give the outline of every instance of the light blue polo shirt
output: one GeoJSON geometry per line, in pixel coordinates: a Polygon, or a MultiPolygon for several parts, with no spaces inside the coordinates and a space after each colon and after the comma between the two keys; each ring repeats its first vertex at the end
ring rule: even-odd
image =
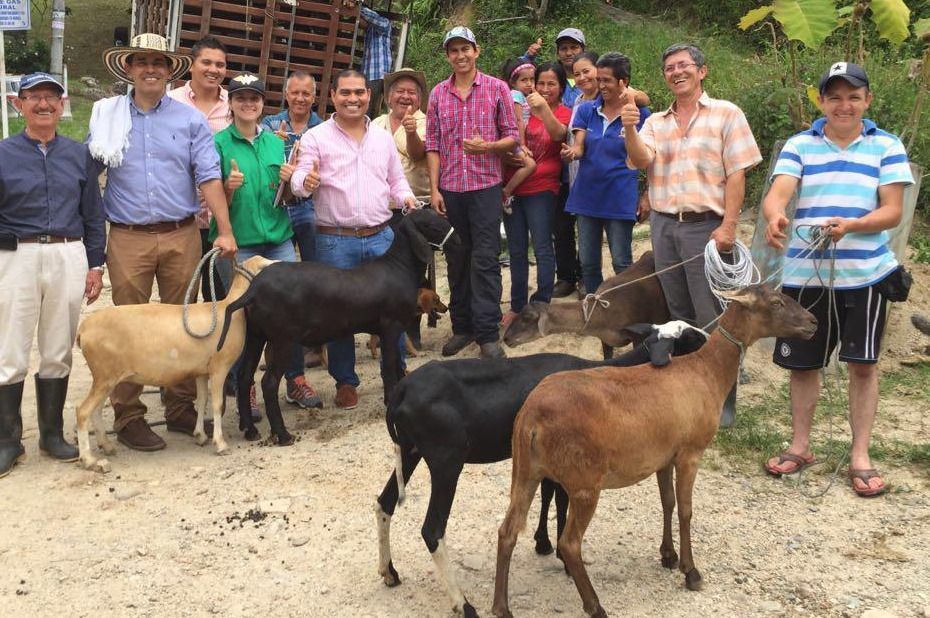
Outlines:
{"type": "MultiPolygon", "coordinates": [[[[619,116],[608,124],[601,110],[602,101],[599,96],[596,100],[582,102],[576,109],[571,129],[585,129],[584,154],[580,160],[578,171],[571,189],[565,210],[573,214],[606,219],[635,220],[638,198],[638,171],[627,167],[626,163],[627,153],[625,145],[625,138],[621,136],[622,124],[619,116]]],[[[651,111],[646,107],[640,107],[640,121],[636,129],[641,128],[651,111]]]]}
{"type": "MultiPolygon", "coordinates": [[[[879,208],[878,188],[882,186],[897,183],[909,185],[914,183],[904,146],[896,136],[880,129],[870,120],[864,118],[862,134],[843,150],[824,135],[825,117],[814,122],[811,128],[790,138],[781,152],[772,176],[787,175],[800,179],[798,206],[786,255],[787,259],[783,283],[785,287],[819,286],[830,280],[830,258],[834,251],[830,249],[809,254],[807,241],[798,235],[798,226],[825,224],[831,217],[860,218],[879,208]]],[[[888,231],[873,233],[849,233],[835,245],[834,288],[839,289],[855,289],[869,286],[880,281],[898,266],[897,260],[888,245],[890,237],[888,231]]]]}

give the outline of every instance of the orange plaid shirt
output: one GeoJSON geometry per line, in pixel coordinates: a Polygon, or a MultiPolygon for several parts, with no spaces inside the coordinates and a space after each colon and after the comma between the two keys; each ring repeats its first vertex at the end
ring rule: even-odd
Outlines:
{"type": "Polygon", "coordinates": [[[724,199],[726,179],[733,172],[752,167],[761,161],[762,157],[743,112],[731,102],[710,98],[705,91],[698,101],[698,109],[686,130],[679,130],[674,104],[665,111],[653,113],[645,122],[639,136],[654,155],[647,169],[650,203],[653,210],[671,214],[713,211],[722,216],[725,209],[724,199]]]}

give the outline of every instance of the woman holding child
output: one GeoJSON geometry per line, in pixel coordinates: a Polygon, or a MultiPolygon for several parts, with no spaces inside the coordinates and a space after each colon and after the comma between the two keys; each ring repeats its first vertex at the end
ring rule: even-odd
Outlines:
{"type": "Polygon", "coordinates": [[[550,302],[555,278],[555,255],[553,241],[553,226],[562,166],[560,156],[561,145],[565,138],[571,113],[560,101],[567,84],[565,72],[558,63],[549,62],[539,65],[535,70],[535,90],[525,97],[531,113],[525,127],[526,145],[537,165],[533,173],[514,189],[511,213],[503,216],[511,264],[511,309],[501,321],[504,326],[508,325],[528,301],[550,302]],[[537,290],[528,300],[528,281],[529,271],[528,248],[532,239],[537,266],[537,290]]]}

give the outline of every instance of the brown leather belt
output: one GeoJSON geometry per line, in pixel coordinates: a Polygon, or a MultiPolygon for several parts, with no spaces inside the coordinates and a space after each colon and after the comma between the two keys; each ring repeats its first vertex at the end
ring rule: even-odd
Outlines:
{"type": "Polygon", "coordinates": [[[77,242],[83,239],[80,237],[67,237],[51,235],[39,235],[34,237],[22,238],[17,239],[19,243],[30,243],[51,244],[58,243],[77,242]]]}
{"type": "Polygon", "coordinates": [[[149,233],[164,233],[174,231],[194,223],[194,216],[192,215],[179,221],[167,222],[162,222],[150,224],[126,224],[114,222],[110,222],[111,227],[131,231],[149,233]]]}
{"type": "Polygon", "coordinates": [[[372,236],[378,233],[388,227],[389,222],[385,222],[379,225],[371,227],[333,227],[320,225],[316,226],[318,233],[341,236],[362,238],[372,236]]]}
{"type": "Polygon", "coordinates": [[[716,220],[720,220],[723,218],[713,211],[697,212],[681,212],[676,214],[654,211],[658,214],[678,221],[683,223],[700,222],[716,220]]]}

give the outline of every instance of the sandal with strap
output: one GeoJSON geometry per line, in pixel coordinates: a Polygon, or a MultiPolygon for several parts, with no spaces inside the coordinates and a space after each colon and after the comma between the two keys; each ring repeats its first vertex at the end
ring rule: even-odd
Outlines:
{"type": "Polygon", "coordinates": [[[864,469],[857,469],[849,468],[847,473],[853,490],[860,497],[876,497],[886,492],[887,488],[881,475],[876,468],[864,469]],[[878,478],[882,483],[880,487],[874,488],[869,486],[869,479],[878,478]],[[854,479],[858,479],[864,483],[864,488],[857,487],[854,479]]]}
{"type": "Polygon", "coordinates": [[[777,463],[771,464],[767,461],[763,467],[768,474],[775,477],[780,477],[785,474],[795,474],[800,472],[806,468],[817,463],[816,457],[813,455],[807,458],[786,452],[779,453],[777,463]],[[792,463],[796,466],[789,470],[778,469],[785,463],[792,463]]]}

